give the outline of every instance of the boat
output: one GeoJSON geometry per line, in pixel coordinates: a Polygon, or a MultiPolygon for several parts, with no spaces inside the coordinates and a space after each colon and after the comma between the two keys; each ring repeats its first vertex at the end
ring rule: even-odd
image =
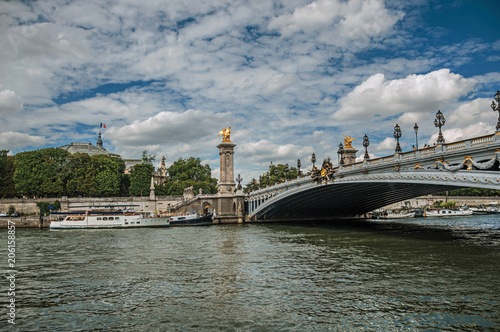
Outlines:
{"type": "Polygon", "coordinates": [[[487,209],[482,205],[477,206],[479,207],[471,207],[470,209],[473,213],[475,215],[483,215],[488,214],[488,209],[487,209]]]}
{"type": "Polygon", "coordinates": [[[378,218],[381,219],[399,219],[414,218],[415,216],[415,212],[405,212],[402,211],[398,212],[391,212],[387,213],[387,212],[379,214],[378,218]]]}
{"type": "Polygon", "coordinates": [[[424,210],[419,208],[420,209],[415,209],[411,211],[415,213],[415,216],[413,217],[418,218],[425,217],[425,212],[424,210]]]}
{"type": "Polygon", "coordinates": [[[427,211],[426,214],[427,217],[442,217],[461,216],[469,216],[473,214],[473,211],[468,209],[453,210],[449,209],[440,209],[442,210],[427,211]]]}
{"type": "Polygon", "coordinates": [[[170,226],[194,226],[213,225],[213,214],[209,213],[199,216],[196,212],[193,211],[185,213],[170,214],[170,226]]]}
{"type": "Polygon", "coordinates": [[[496,206],[491,206],[487,209],[487,213],[490,214],[500,214],[500,208],[496,206]]]}
{"type": "Polygon", "coordinates": [[[111,210],[107,209],[103,210],[96,210],[92,209],[84,212],[79,211],[73,212],[68,212],[64,219],[59,218],[55,220],[51,220],[49,228],[52,229],[74,229],[97,228],[125,228],[148,227],[165,227],[170,225],[170,216],[159,216],[150,211],[120,210],[111,210]]]}

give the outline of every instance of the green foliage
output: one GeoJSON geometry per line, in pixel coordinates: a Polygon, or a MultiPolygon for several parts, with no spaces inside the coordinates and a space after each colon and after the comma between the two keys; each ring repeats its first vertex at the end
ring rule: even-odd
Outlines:
{"type": "Polygon", "coordinates": [[[56,197],[64,191],[64,186],[65,178],[68,174],[67,165],[67,160],[70,155],[67,151],[55,148],[44,149],[26,152],[22,152],[16,155],[15,164],[14,180],[16,184],[17,191],[21,194],[29,196],[56,197]]]}
{"type": "Polygon", "coordinates": [[[200,158],[191,157],[188,159],[181,158],[174,162],[168,169],[169,179],[162,185],[157,187],[159,191],[156,194],[165,193],[169,195],[182,195],[185,188],[192,186],[195,193],[201,188],[204,194],[212,194],[217,192],[217,180],[211,176],[211,170],[209,164],[202,165],[200,158]]]}
{"type": "MultiPolygon", "coordinates": [[[[286,180],[296,179],[298,176],[298,169],[294,167],[289,167],[288,175],[286,171],[287,165],[277,164],[270,167],[269,171],[264,173],[259,177],[260,183],[261,188],[267,187],[269,182],[269,187],[275,184],[284,182],[286,180]]],[[[255,190],[259,188],[259,180],[253,179],[244,187],[244,192],[249,193],[247,192],[255,190]]]]}
{"type": "Polygon", "coordinates": [[[91,194],[93,183],[93,178],[95,174],[91,157],[89,155],[82,153],[75,153],[69,157],[68,164],[71,174],[68,178],[66,185],[66,191],[67,195],[72,197],[81,196],[91,196],[91,194]]]}
{"type": "Polygon", "coordinates": [[[440,205],[444,202],[441,200],[437,201],[435,201],[433,205],[434,208],[438,208],[442,206],[440,205]]]}
{"type": "Polygon", "coordinates": [[[441,200],[441,204],[440,202],[439,207],[443,208],[448,209],[454,208],[456,206],[456,202],[454,201],[442,202],[441,200]]]}
{"type": "Polygon", "coordinates": [[[92,163],[95,176],[93,180],[93,184],[91,192],[91,196],[98,197],[107,197],[118,196],[121,190],[122,178],[125,168],[125,162],[120,158],[107,155],[95,155],[91,157],[92,163]]]}
{"type": "Polygon", "coordinates": [[[130,185],[129,190],[130,194],[138,196],[143,195],[149,195],[150,190],[151,178],[153,174],[154,169],[153,165],[146,163],[135,165],[132,169],[130,173],[130,185]]]}
{"type": "Polygon", "coordinates": [[[14,176],[15,167],[14,163],[15,157],[13,156],[7,156],[9,150],[1,150],[0,153],[0,198],[11,198],[17,196],[17,192],[15,187],[14,176]]]}
{"type": "MultiPolygon", "coordinates": [[[[460,189],[451,191],[450,190],[448,194],[451,196],[500,196],[500,190],[489,189],[475,188],[466,188],[464,189],[460,189]]],[[[438,194],[434,194],[437,195],[445,195],[445,193],[440,193],[438,194]]]]}
{"type": "Polygon", "coordinates": [[[243,189],[244,193],[248,193],[252,191],[258,190],[259,189],[259,185],[256,179],[254,178],[248,183],[247,183],[243,189]]]}
{"type": "MultiPolygon", "coordinates": [[[[134,166],[130,174],[124,174],[125,164],[122,159],[106,155],[95,155],[91,156],[81,153],[70,154],[65,150],[53,148],[48,148],[20,153],[13,157],[7,155],[8,151],[0,151],[0,197],[12,197],[18,195],[45,197],[56,197],[64,195],[72,197],[80,196],[87,197],[105,197],[133,195],[149,195],[151,179],[154,169],[152,163],[155,157],[147,154],[144,150],[143,157],[144,163],[134,166]]],[[[195,193],[202,189],[204,193],[217,193],[217,179],[211,177],[211,170],[209,164],[201,165],[200,159],[191,157],[187,160],[180,158],[168,169],[169,177],[166,183],[155,188],[157,195],[182,195],[185,188],[192,186],[195,193]]]]}
{"type": "Polygon", "coordinates": [[[91,156],[82,153],[70,154],[65,150],[53,148],[44,149],[20,153],[15,156],[15,166],[14,179],[17,190],[21,195],[47,197],[55,197],[63,195],[73,196],[86,196],[103,197],[118,196],[122,191],[123,185],[122,180],[125,167],[124,161],[120,158],[107,155],[97,155],[91,156]]]}
{"type": "Polygon", "coordinates": [[[7,212],[9,216],[15,212],[16,212],[16,210],[14,206],[12,205],[11,204],[8,208],[8,212],[7,212]]]}
{"type": "Polygon", "coordinates": [[[40,210],[41,208],[41,213],[42,215],[46,215],[50,214],[50,211],[49,206],[51,206],[53,207],[52,211],[56,211],[60,210],[61,206],[60,201],[56,200],[54,203],[42,202],[36,203],[37,206],[40,210]]]}

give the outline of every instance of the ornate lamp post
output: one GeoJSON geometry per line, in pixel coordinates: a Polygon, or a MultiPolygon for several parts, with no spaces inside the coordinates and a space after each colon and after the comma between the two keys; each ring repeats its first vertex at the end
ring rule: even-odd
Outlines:
{"type": "Polygon", "coordinates": [[[266,176],[267,183],[267,187],[269,187],[270,183],[270,173],[271,172],[267,171],[266,176]]]}
{"type": "Polygon", "coordinates": [[[418,127],[417,123],[415,123],[414,130],[416,137],[416,147],[418,150],[418,131],[419,127],[418,127]]]}
{"type": "Polygon", "coordinates": [[[397,139],[397,143],[395,151],[396,154],[402,152],[402,150],[400,146],[399,139],[401,137],[402,133],[399,125],[397,123],[394,128],[394,134],[393,132],[394,138],[395,138],[397,139]]]}
{"type": "Polygon", "coordinates": [[[315,153],[313,153],[311,159],[312,164],[313,162],[313,169],[315,166],[316,158],[315,153]]]}
{"type": "Polygon", "coordinates": [[[286,164],[285,169],[285,180],[287,181],[289,178],[289,168],[288,164],[286,164]]]}
{"type": "Polygon", "coordinates": [[[301,162],[299,158],[297,161],[298,177],[299,179],[301,174],[300,168],[301,166],[301,162]]]}
{"type": "Polygon", "coordinates": [[[493,111],[497,111],[499,112],[499,116],[496,127],[496,131],[499,132],[500,130],[500,92],[498,89],[497,92],[494,97],[497,103],[496,102],[496,106],[494,101],[492,101],[491,107],[493,111]]]}
{"type": "Polygon", "coordinates": [[[365,133],[363,140],[363,146],[365,147],[365,151],[364,160],[368,160],[369,159],[369,155],[367,149],[370,143],[369,140],[368,136],[365,133]]]}
{"type": "Polygon", "coordinates": [[[342,142],[341,144],[340,142],[339,147],[337,152],[340,158],[339,159],[339,166],[343,166],[344,164],[344,157],[343,159],[344,148],[342,142]]]}
{"type": "Polygon", "coordinates": [[[240,175],[239,173],[238,176],[236,180],[238,182],[238,186],[237,188],[238,190],[242,189],[241,182],[243,180],[240,175]]]}
{"type": "Polygon", "coordinates": [[[435,126],[439,128],[439,133],[437,141],[438,145],[440,143],[445,143],[445,140],[442,134],[441,127],[444,126],[444,125],[446,121],[443,115],[439,109],[437,113],[436,112],[436,117],[434,121],[435,126]]]}

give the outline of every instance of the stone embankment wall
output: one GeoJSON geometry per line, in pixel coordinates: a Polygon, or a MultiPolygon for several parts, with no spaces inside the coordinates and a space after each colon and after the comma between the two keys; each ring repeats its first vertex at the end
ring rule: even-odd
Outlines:
{"type": "Polygon", "coordinates": [[[85,206],[108,205],[128,205],[137,210],[149,210],[163,212],[168,212],[169,208],[176,205],[183,200],[183,196],[157,196],[155,201],[150,200],[149,197],[117,197],[95,198],[67,198],[69,197],[53,198],[17,199],[0,199],[0,212],[7,212],[10,206],[14,206],[15,210],[16,211],[23,215],[37,214],[40,211],[36,204],[40,202],[54,203],[58,199],[61,203],[61,210],[66,211],[69,209],[74,209],[80,206],[84,208],[85,206]]]}

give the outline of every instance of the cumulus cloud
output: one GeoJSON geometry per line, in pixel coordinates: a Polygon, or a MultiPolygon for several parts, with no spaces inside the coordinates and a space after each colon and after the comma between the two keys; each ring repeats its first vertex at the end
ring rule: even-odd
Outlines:
{"type": "Polygon", "coordinates": [[[292,85],[299,79],[296,75],[286,75],[278,74],[269,79],[264,85],[261,89],[261,93],[265,96],[269,96],[280,92],[292,85]]]}
{"type": "Polygon", "coordinates": [[[396,141],[395,139],[391,137],[387,137],[381,142],[373,147],[373,150],[377,151],[381,151],[394,150],[396,146],[396,141]]]}
{"type": "Polygon", "coordinates": [[[241,157],[254,162],[259,162],[268,163],[274,159],[275,163],[296,162],[298,158],[303,158],[306,156],[310,156],[313,152],[313,148],[310,146],[300,146],[293,144],[284,144],[282,145],[271,142],[267,140],[261,140],[257,142],[250,142],[242,144],[239,150],[241,150],[241,157]]]}
{"type": "Polygon", "coordinates": [[[390,29],[403,15],[402,13],[391,14],[381,1],[375,0],[366,1],[356,0],[349,1],[331,0],[317,0],[305,6],[301,7],[295,9],[292,14],[284,14],[273,18],[268,25],[269,29],[276,29],[280,31],[281,35],[287,36],[300,31],[308,32],[329,26],[333,28],[332,34],[338,34],[339,38],[357,39],[360,38],[370,38],[378,35],[390,29]]]}
{"type": "Polygon", "coordinates": [[[463,103],[456,109],[451,113],[447,120],[453,125],[458,126],[466,126],[472,123],[477,122],[496,124],[498,116],[498,112],[492,112],[491,106],[491,99],[483,98],[479,98],[469,102],[463,103]]]}
{"type": "Polygon", "coordinates": [[[28,146],[36,147],[41,146],[47,143],[47,139],[42,136],[34,136],[24,133],[10,131],[6,132],[0,133],[0,146],[4,149],[10,150],[14,150],[28,146]]]}
{"type": "Polygon", "coordinates": [[[15,91],[9,90],[2,90],[4,91],[0,91],[0,114],[5,115],[18,112],[19,111],[23,109],[23,104],[20,97],[16,95],[15,91]]]}
{"type": "Polygon", "coordinates": [[[163,111],[145,120],[135,121],[131,124],[118,128],[111,128],[106,132],[115,145],[139,146],[143,146],[157,143],[166,145],[179,144],[186,144],[198,142],[206,140],[209,135],[213,135],[215,131],[219,130],[227,124],[231,124],[231,116],[226,113],[214,113],[206,111],[194,110],[188,110],[182,113],[163,111]]]}
{"type": "Polygon", "coordinates": [[[451,73],[449,69],[442,69],[423,75],[410,75],[403,79],[386,80],[385,75],[380,73],[373,75],[359,85],[351,92],[340,100],[341,108],[332,115],[334,120],[351,120],[372,118],[374,114],[379,114],[382,118],[405,112],[427,112],[433,109],[438,109],[440,105],[453,101],[469,93],[474,87],[476,80],[465,78],[458,74],[451,73]]]}
{"type": "MultiPolygon", "coordinates": [[[[493,128],[496,126],[489,124],[480,122],[469,125],[463,128],[454,128],[442,130],[443,137],[447,143],[468,139],[475,137],[483,136],[489,133],[489,134],[494,133],[495,129],[493,128]]],[[[432,145],[437,142],[438,134],[437,132],[430,137],[427,144],[432,145]]]]}

